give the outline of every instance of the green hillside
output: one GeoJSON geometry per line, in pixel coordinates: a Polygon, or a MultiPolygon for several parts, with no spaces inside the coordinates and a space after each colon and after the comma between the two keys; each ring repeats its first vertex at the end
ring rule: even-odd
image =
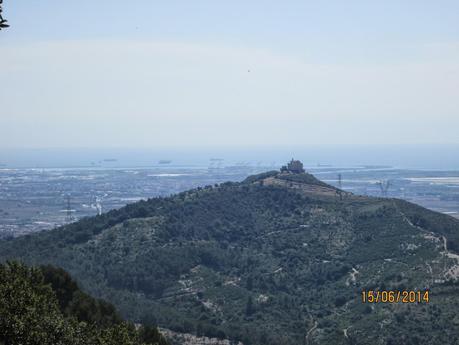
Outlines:
{"type": "Polygon", "coordinates": [[[228,183],[196,189],[166,198],[157,198],[139,202],[94,218],[85,219],[65,227],[0,243],[0,260],[19,259],[32,264],[52,264],[63,268],[72,274],[85,290],[96,296],[113,302],[124,316],[135,322],[154,323],[176,331],[242,341],[245,345],[256,344],[453,344],[459,343],[459,318],[456,312],[459,305],[459,286],[456,282],[458,275],[459,221],[400,200],[372,198],[352,195],[325,184],[311,175],[270,172],[249,178],[241,183],[228,183]],[[408,303],[364,304],[361,300],[361,290],[385,290],[430,290],[430,303],[408,303]]]}
{"type": "Polygon", "coordinates": [[[45,345],[90,345],[168,345],[155,327],[141,327],[136,329],[133,324],[124,322],[111,304],[104,301],[95,299],[80,290],[75,282],[64,270],[48,266],[30,268],[14,261],[0,266],[0,344],[11,345],[32,345],[36,344],[45,345]]]}

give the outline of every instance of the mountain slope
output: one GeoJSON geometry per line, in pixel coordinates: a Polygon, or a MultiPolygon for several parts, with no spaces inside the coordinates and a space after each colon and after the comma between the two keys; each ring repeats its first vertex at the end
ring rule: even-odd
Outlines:
{"type": "Polygon", "coordinates": [[[97,296],[112,301],[126,317],[139,322],[153,322],[176,331],[240,340],[247,344],[349,344],[374,344],[379,342],[391,344],[452,344],[459,339],[459,320],[455,313],[459,300],[456,279],[459,273],[457,250],[459,241],[459,221],[400,200],[372,198],[352,195],[327,185],[308,174],[291,174],[271,172],[249,178],[241,183],[230,183],[188,191],[168,198],[154,198],[55,230],[0,243],[0,259],[18,258],[34,264],[49,263],[63,267],[76,277],[84,288],[97,296]],[[363,304],[360,293],[364,290],[430,290],[430,303],[363,304]]]}
{"type": "Polygon", "coordinates": [[[112,344],[123,345],[164,345],[168,344],[155,327],[141,327],[137,330],[134,325],[125,322],[120,318],[111,304],[95,299],[79,290],[78,286],[65,271],[49,266],[37,268],[31,268],[15,262],[10,262],[0,267],[0,344],[47,345],[76,345],[81,344],[108,345],[112,344]]]}

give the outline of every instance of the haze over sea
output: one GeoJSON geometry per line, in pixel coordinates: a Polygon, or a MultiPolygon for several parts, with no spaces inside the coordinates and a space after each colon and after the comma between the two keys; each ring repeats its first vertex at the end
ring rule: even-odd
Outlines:
{"type": "Polygon", "coordinates": [[[452,170],[459,170],[459,145],[356,146],[335,146],[287,147],[241,149],[207,148],[203,149],[125,148],[91,148],[39,149],[0,149],[0,168],[58,168],[81,167],[146,167],[157,166],[160,160],[171,160],[171,166],[207,167],[211,159],[223,159],[222,166],[229,166],[238,164],[268,166],[280,166],[293,157],[302,160],[306,166],[329,165],[341,167],[375,165],[385,165],[405,169],[452,170]]]}

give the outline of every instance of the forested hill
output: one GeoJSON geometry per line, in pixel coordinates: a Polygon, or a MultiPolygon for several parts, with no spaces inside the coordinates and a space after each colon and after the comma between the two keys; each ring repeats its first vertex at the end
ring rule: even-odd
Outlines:
{"type": "Polygon", "coordinates": [[[132,323],[124,322],[115,310],[114,306],[104,301],[95,299],[80,290],[74,280],[63,270],[51,266],[35,267],[29,267],[13,261],[0,266],[0,344],[13,345],[17,344],[30,345],[36,344],[45,345],[90,345],[168,345],[166,341],[160,334],[156,327],[143,326],[137,329],[132,323]]]}
{"type": "Polygon", "coordinates": [[[155,323],[175,331],[242,341],[246,344],[374,344],[380,342],[388,344],[456,344],[459,340],[459,322],[456,311],[459,305],[458,265],[459,221],[400,200],[363,197],[341,191],[318,180],[310,174],[268,173],[250,177],[241,183],[228,183],[191,190],[166,198],[157,198],[139,202],[94,218],[85,219],[65,227],[0,243],[0,259],[5,260],[15,258],[36,264],[51,264],[62,267],[73,275],[85,290],[114,303],[124,316],[135,322],[155,323]],[[362,289],[430,290],[430,303],[363,304],[361,300],[362,289]]]}

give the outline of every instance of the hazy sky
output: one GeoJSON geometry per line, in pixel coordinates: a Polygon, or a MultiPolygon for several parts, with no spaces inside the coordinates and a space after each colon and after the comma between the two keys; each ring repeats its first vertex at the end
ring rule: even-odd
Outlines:
{"type": "Polygon", "coordinates": [[[150,0],[120,1],[4,0],[4,17],[10,21],[11,29],[0,31],[0,147],[230,147],[371,144],[459,143],[459,1],[426,0],[334,1],[250,1],[150,0]]]}

